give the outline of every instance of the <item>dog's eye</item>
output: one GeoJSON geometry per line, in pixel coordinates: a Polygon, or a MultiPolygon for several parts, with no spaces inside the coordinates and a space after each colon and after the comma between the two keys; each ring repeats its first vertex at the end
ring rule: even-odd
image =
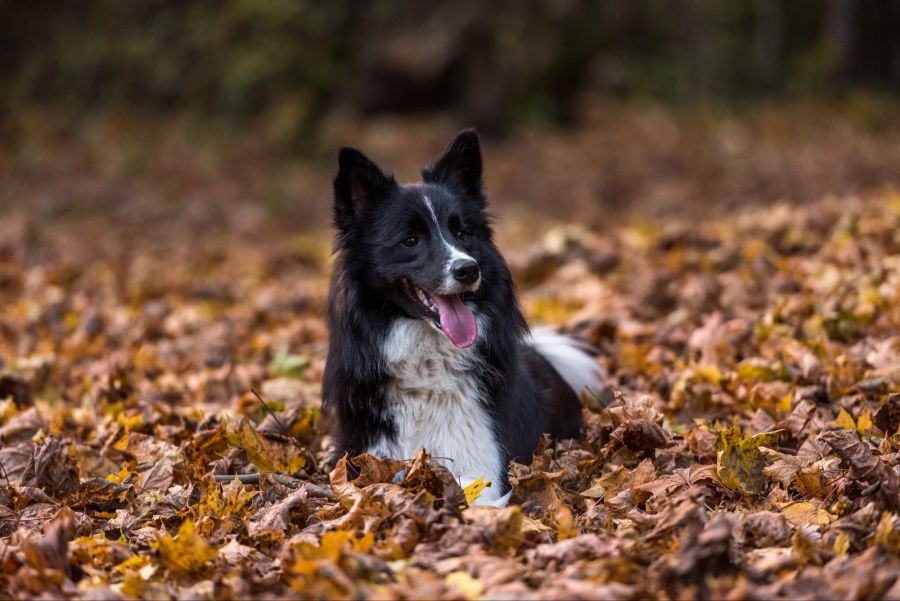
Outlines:
{"type": "Polygon", "coordinates": [[[464,240],[470,236],[470,232],[466,230],[462,229],[458,229],[454,234],[456,238],[460,240],[464,240]]]}
{"type": "Polygon", "coordinates": [[[407,247],[413,247],[417,245],[419,241],[417,237],[415,236],[409,236],[403,240],[403,245],[407,247]]]}

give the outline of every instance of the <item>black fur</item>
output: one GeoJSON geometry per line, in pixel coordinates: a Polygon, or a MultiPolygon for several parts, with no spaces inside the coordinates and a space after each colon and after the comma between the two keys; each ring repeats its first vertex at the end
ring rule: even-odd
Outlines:
{"type": "Polygon", "coordinates": [[[405,291],[401,282],[405,278],[434,290],[439,275],[431,246],[435,238],[423,216],[422,194],[428,195],[446,235],[460,235],[453,242],[479,262],[484,282],[466,302],[489,326],[470,351],[482,355],[488,368],[480,372],[495,433],[505,453],[504,460],[515,459],[528,462],[542,433],[561,438],[578,437],[581,424],[580,401],[546,360],[523,341],[528,331],[507,266],[494,243],[482,187],[482,163],[477,133],[469,129],[459,134],[433,166],[425,167],[421,184],[400,186],[357,150],[341,149],[339,156],[339,171],[334,183],[334,223],[337,231],[328,316],[331,336],[323,390],[326,407],[335,413],[340,450],[352,456],[364,452],[384,434],[394,435],[394,425],[386,410],[385,385],[389,376],[385,373],[382,347],[393,320],[405,317],[427,319],[405,291]],[[403,240],[414,235],[421,241],[415,248],[407,248],[403,240]]]}

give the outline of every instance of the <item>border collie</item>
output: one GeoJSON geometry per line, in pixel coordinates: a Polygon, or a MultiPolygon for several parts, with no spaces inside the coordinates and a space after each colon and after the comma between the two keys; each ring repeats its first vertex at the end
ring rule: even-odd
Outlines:
{"type": "Polygon", "coordinates": [[[331,335],[323,388],[324,404],[335,413],[339,450],[352,457],[365,452],[383,458],[407,459],[423,448],[449,468],[463,486],[481,477],[494,483],[479,497],[479,503],[502,505],[509,499],[508,461],[528,461],[543,432],[558,438],[578,438],[581,426],[580,391],[599,384],[601,369],[581,342],[543,330],[531,334],[519,307],[511,274],[494,243],[482,183],[482,161],[477,132],[467,129],[456,136],[435,164],[424,169],[421,183],[400,185],[356,149],[344,148],[339,151],[339,171],[334,182],[335,263],[330,290],[328,316],[331,335]]]}

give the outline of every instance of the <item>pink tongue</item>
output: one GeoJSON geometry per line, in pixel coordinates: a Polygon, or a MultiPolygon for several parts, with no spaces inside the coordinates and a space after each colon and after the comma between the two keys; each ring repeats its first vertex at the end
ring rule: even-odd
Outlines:
{"type": "Polygon", "coordinates": [[[437,305],[439,313],[441,327],[443,331],[457,347],[464,348],[470,347],[475,341],[477,336],[477,324],[474,314],[462,301],[458,295],[434,295],[433,299],[437,305]]]}

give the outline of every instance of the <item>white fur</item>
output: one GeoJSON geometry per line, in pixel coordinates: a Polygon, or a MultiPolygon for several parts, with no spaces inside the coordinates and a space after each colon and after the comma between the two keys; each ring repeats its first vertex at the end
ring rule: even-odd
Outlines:
{"type": "MultiPolygon", "coordinates": [[[[437,234],[443,243],[447,254],[447,258],[444,268],[444,281],[441,290],[435,291],[441,294],[450,294],[458,292],[459,284],[455,279],[452,272],[452,265],[457,260],[468,260],[475,261],[472,257],[459,249],[448,241],[444,236],[431,201],[425,194],[422,197],[434,224],[437,234]]],[[[481,282],[480,274],[478,280],[467,289],[471,290],[477,290],[481,282]]]]}
{"type": "Polygon", "coordinates": [[[586,389],[598,394],[606,375],[602,368],[586,350],[586,344],[571,337],[560,334],[547,327],[542,327],[532,330],[532,342],[535,348],[554,368],[574,392],[580,396],[586,389]]]}
{"type": "MultiPolygon", "coordinates": [[[[456,348],[441,331],[423,320],[402,318],[392,326],[383,348],[388,372],[393,376],[387,388],[387,409],[396,427],[396,435],[393,439],[383,438],[367,451],[375,456],[408,459],[424,448],[451,471],[464,486],[482,476],[496,484],[486,489],[476,503],[504,506],[510,495],[500,496],[498,485],[504,478],[506,466],[501,457],[501,449],[491,426],[492,422],[482,400],[483,391],[479,389],[477,374],[484,368],[474,350],[456,348]]],[[[479,319],[479,336],[485,336],[485,324],[479,319]]]]}

